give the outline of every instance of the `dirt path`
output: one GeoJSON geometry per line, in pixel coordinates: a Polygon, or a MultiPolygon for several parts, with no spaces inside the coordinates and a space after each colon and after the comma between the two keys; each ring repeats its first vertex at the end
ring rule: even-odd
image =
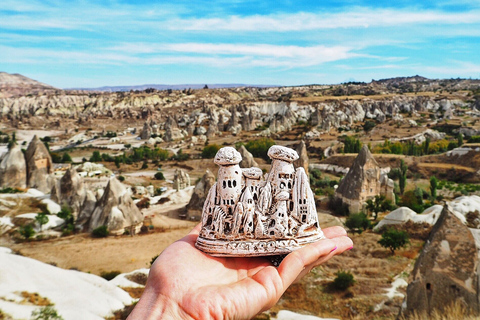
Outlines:
{"type": "Polygon", "coordinates": [[[450,169],[452,168],[456,170],[464,170],[468,172],[476,172],[476,169],[469,167],[458,165],[443,163],[418,163],[417,166],[422,167],[433,168],[437,168],[450,169]]]}
{"type": "MultiPolygon", "coordinates": [[[[191,230],[191,226],[186,228],[175,229],[164,232],[158,232],[145,235],[111,237],[99,239],[92,238],[88,235],[78,235],[54,240],[17,244],[12,245],[12,250],[18,250],[22,255],[36,259],[46,263],[54,263],[59,267],[67,269],[75,268],[81,271],[99,274],[103,271],[108,271],[117,270],[121,272],[129,272],[141,268],[149,267],[151,258],[159,254],[170,244],[186,235],[191,230]]],[[[196,223],[191,223],[193,227],[196,223]]]]}

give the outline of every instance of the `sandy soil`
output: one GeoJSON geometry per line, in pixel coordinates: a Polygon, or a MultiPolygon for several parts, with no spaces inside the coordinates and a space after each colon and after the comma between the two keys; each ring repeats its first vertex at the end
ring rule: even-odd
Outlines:
{"type": "Polygon", "coordinates": [[[62,238],[54,240],[16,244],[12,246],[12,249],[17,251],[21,254],[41,261],[47,263],[54,263],[59,267],[67,269],[75,268],[81,271],[99,274],[103,271],[108,271],[117,270],[123,273],[150,266],[150,260],[155,256],[159,254],[170,244],[186,235],[193,227],[196,223],[188,222],[183,222],[191,224],[191,226],[143,235],[132,236],[121,236],[98,239],[91,238],[89,235],[79,235],[62,238]]]}

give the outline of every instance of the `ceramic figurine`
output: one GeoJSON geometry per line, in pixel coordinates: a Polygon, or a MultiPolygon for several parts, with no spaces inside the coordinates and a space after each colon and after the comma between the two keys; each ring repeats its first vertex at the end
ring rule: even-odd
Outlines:
{"type": "Polygon", "coordinates": [[[239,165],[242,159],[241,154],[231,147],[220,148],[213,161],[219,166],[218,179],[209,192],[203,208],[202,217],[202,228],[196,243],[197,248],[214,256],[261,256],[284,255],[305,245],[324,238],[318,220],[313,193],[310,188],[308,177],[302,167],[295,169],[292,163],[299,158],[295,150],[286,147],[275,145],[268,150],[268,155],[272,160],[271,169],[264,179],[262,170],[255,167],[242,169],[239,165]]]}

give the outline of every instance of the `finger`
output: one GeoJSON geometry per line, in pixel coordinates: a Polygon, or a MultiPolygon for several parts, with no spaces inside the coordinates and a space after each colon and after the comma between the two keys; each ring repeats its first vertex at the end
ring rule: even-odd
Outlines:
{"type": "Polygon", "coordinates": [[[322,230],[326,238],[330,239],[333,238],[340,236],[346,236],[347,234],[346,230],[342,227],[338,226],[336,226],[332,227],[326,228],[322,230]]]}
{"type": "Polygon", "coordinates": [[[335,249],[336,245],[335,241],[328,239],[324,239],[308,245],[289,254],[282,262],[278,268],[279,275],[282,278],[285,289],[293,283],[293,282],[304,269],[304,267],[313,263],[323,256],[328,255],[331,251],[335,249]]]}
{"type": "Polygon", "coordinates": [[[296,278],[295,282],[299,281],[300,279],[308,273],[314,268],[324,263],[333,257],[342,253],[347,250],[351,249],[353,247],[353,243],[350,238],[345,236],[343,237],[338,237],[332,240],[336,243],[336,249],[331,252],[327,255],[321,257],[312,263],[306,266],[305,267],[296,278]]]}
{"type": "Polygon", "coordinates": [[[189,236],[191,234],[196,235],[198,236],[200,232],[201,228],[201,223],[199,223],[189,232],[189,236]]]}

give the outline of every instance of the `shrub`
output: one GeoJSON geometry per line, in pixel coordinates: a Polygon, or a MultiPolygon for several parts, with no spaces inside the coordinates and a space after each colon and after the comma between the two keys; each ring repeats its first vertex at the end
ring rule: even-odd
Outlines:
{"type": "Polygon", "coordinates": [[[43,225],[47,224],[49,220],[47,213],[45,211],[41,211],[43,212],[37,214],[35,218],[35,220],[39,225],[41,230],[43,227],[43,225]]]}
{"type": "Polygon", "coordinates": [[[156,172],[154,176],[155,179],[158,180],[165,180],[165,178],[162,172],[156,172]]]}
{"type": "Polygon", "coordinates": [[[336,273],[336,277],[334,280],[332,284],[335,289],[340,290],[345,290],[351,286],[353,286],[355,282],[354,276],[348,271],[339,271],[336,273]]]}
{"type": "Polygon", "coordinates": [[[259,157],[264,159],[268,161],[270,160],[267,154],[268,150],[271,146],[275,145],[275,141],[273,139],[269,138],[260,138],[260,139],[248,141],[245,145],[245,148],[255,157],[259,157]]]}
{"type": "Polygon", "coordinates": [[[57,310],[52,306],[54,305],[49,305],[40,309],[34,310],[31,314],[31,319],[34,320],[63,320],[63,318],[59,315],[58,314],[57,310]]]}
{"type": "Polygon", "coordinates": [[[27,225],[20,227],[19,230],[20,235],[21,235],[27,240],[28,240],[34,236],[35,232],[32,225],[31,224],[27,224],[27,225]]]}
{"type": "Polygon", "coordinates": [[[382,237],[378,242],[382,247],[387,248],[391,250],[392,254],[394,254],[396,250],[405,246],[410,243],[409,242],[409,236],[407,232],[399,230],[393,229],[387,229],[382,235],[382,237]]]}
{"type": "Polygon", "coordinates": [[[62,163],[72,162],[72,159],[70,155],[66,152],[64,153],[63,154],[61,160],[62,163]]]}
{"type": "Polygon", "coordinates": [[[98,162],[102,161],[102,159],[99,151],[94,151],[92,155],[92,157],[90,157],[89,161],[92,162],[98,162]]]}
{"type": "Polygon", "coordinates": [[[6,187],[7,188],[0,189],[0,194],[8,194],[21,193],[22,191],[16,188],[6,187]]]}
{"type": "Polygon", "coordinates": [[[214,158],[216,154],[221,147],[222,146],[220,146],[216,144],[209,144],[203,148],[201,156],[203,157],[201,158],[214,158]]]}
{"type": "Polygon", "coordinates": [[[328,205],[329,209],[333,211],[336,215],[343,216],[348,216],[350,212],[349,213],[349,208],[347,204],[343,203],[342,199],[337,198],[333,195],[330,195],[328,205]]]}
{"type": "Polygon", "coordinates": [[[109,233],[107,226],[103,225],[103,226],[98,227],[93,230],[92,232],[92,236],[96,238],[108,237],[109,233]]]}
{"type": "Polygon", "coordinates": [[[368,132],[373,129],[376,125],[376,123],[372,121],[368,120],[364,123],[363,128],[365,132],[368,132]]]}
{"type": "Polygon", "coordinates": [[[113,270],[115,271],[110,271],[108,272],[102,271],[100,275],[103,278],[109,281],[113,279],[120,274],[121,274],[121,272],[117,270],[113,270]]]}
{"type": "Polygon", "coordinates": [[[121,175],[121,176],[118,177],[118,180],[121,182],[125,181],[125,177],[121,175]]]}
{"type": "Polygon", "coordinates": [[[350,214],[348,218],[346,219],[345,226],[351,230],[351,231],[361,233],[366,230],[370,228],[371,228],[371,222],[363,212],[362,212],[354,214],[350,214]]]}

